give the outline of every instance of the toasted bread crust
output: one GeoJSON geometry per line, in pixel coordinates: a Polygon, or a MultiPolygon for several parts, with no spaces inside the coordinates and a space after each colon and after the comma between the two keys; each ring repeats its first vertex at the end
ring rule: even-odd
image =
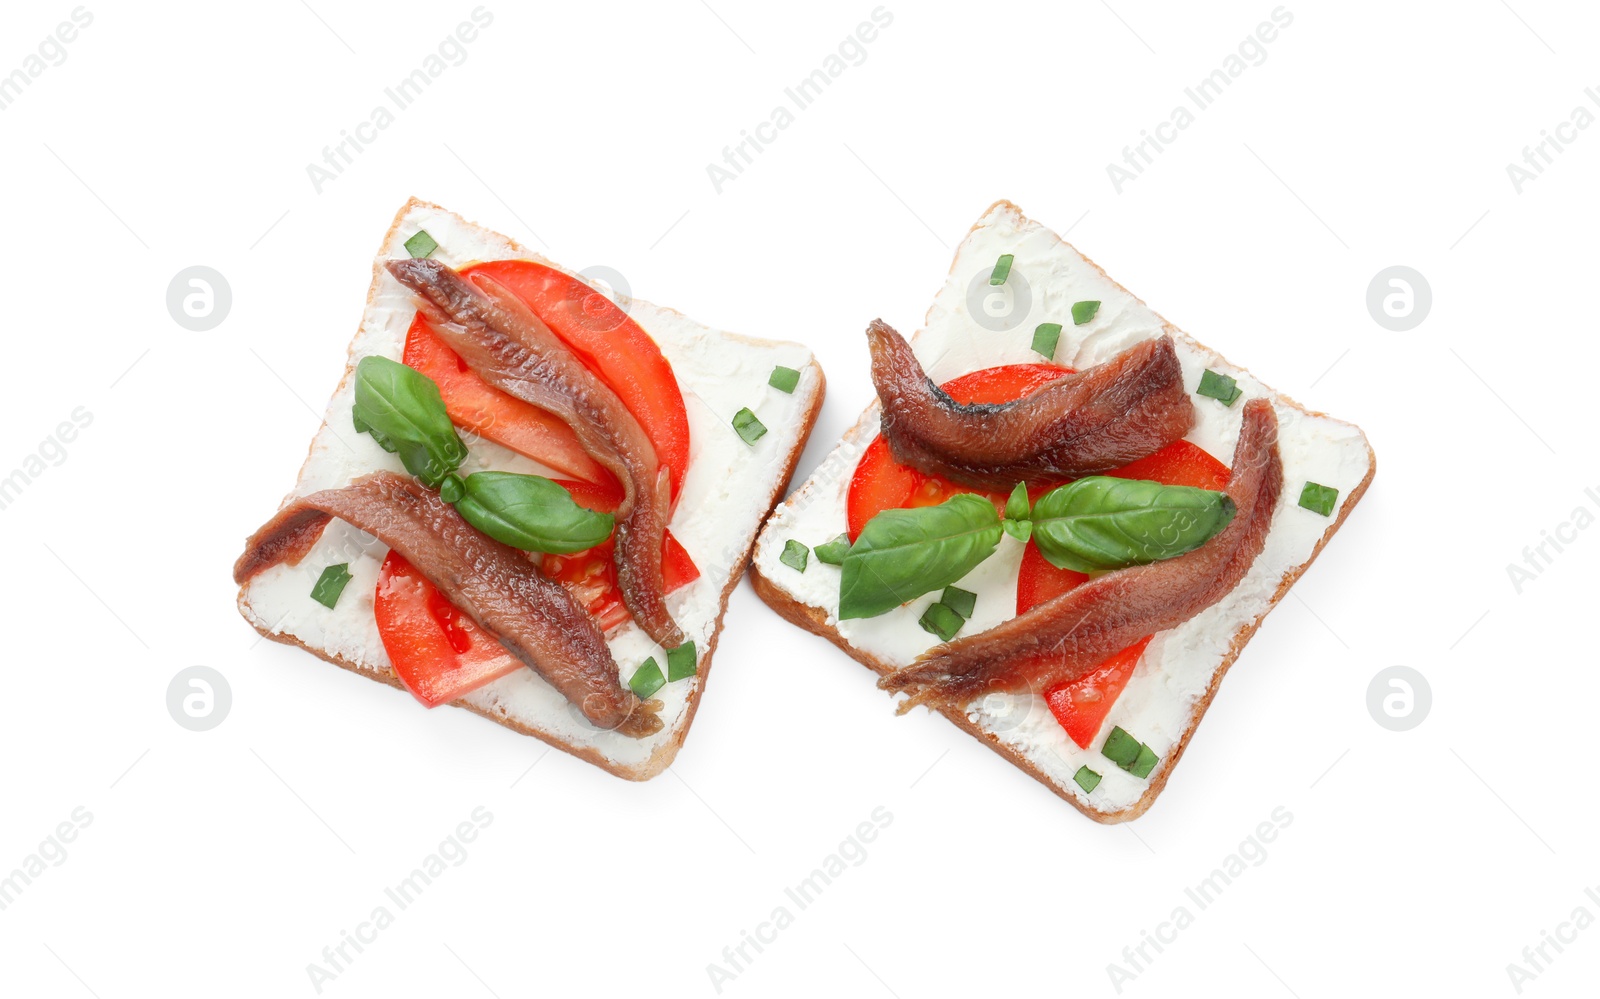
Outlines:
{"type": "MultiPolygon", "coordinates": [[[[717,616],[688,699],[687,711],[676,725],[670,739],[657,748],[648,759],[634,766],[621,765],[591,748],[571,743],[522,723],[503,714],[460,702],[451,702],[451,706],[464,708],[521,734],[532,737],[626,780],[643,781],[653,778],[670,766],[683,744],[692,725],[708,677],[721,632],[728,601],[750,561],[759,527],[735,564],[721,593],[717,616]]],[[[250,611],[245,587],[241,586],[237,601],[242,615],[262,637],[300,649],[348,671],[404,691],[403,684],[388,670],[375,669],[339,655],[311,647],[292,635],[273,632],[250,611]]],[[[813,359],[807,367],[816,373],[818,388],[803,418],[803,431],[784,459],[784,473],[768,497],[762,515],[762,522],[787,491],[791,477],[819,416],[826,392],[826,378],[819,364],[813,359]]],[[[379,258],[412,208],[422,207],[444,212],[442,207],[411,197],[397,215],[380,246],[379,258]]],[[[378,290],[377,267],[374,263],[374,282],[369,290],[366,305],[370,307],[378,290]]],[[[348,356],[344,379],[351,378],[356,358],[348,356]]]]}
{"type": "MultiPolygon", "coordinates": [[[[1362,432],[1369,460],[1367,475],[1352,491],[1308,558],[1286,574],[1265,610],[1234,633],[1226,655],[1215,671],[1206,692],[1193,713],[1191,720],[1142,796],[1133,805],[1112,813],[1087,806],[1017,751],[969,720],[963,711],[951,708],[937,709],[944,717],[1028,774],[1092,820],[1110,825],[1138,818],[1147,811],[1164,788],[1221,685],[1223,679],[1266,616],[1312,564],[1367,491],[1376,471],[1376,456],[1362,432]]],[[[825,638],[880,676],[896,669],[893,665],[851,645],[827,620],[826,612],[795,599],[752,565],[748,573],[756,593],[779,615],[809,632],[825,638]]],[[[1313,411],[1274,389],[1272,399],[1309,416],[1326,417],[1324,413],[1313,411]]],[[[991,205],[968,232],[975,232],[996,208],[1007,208],[1026,218],[1016,205],[1002,198],[991,205]]],[[[1132,295],[1086,255],[1082,259],[1123,292],[1132,295]]],[[[1163,328],[1170,334],[1198,342],[1163,319],[1163,328]]],[[[950,273],[954,273],[957,254],[953,256],[950,273]]]]}

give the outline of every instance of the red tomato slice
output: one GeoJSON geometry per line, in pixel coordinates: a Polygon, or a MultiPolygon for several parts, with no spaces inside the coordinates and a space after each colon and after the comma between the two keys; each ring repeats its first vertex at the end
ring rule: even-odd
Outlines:
{"type": "MultiPolygon", "coordinates": [[[[430,708],[457,698],[521,667],[522,663],[460,611],[397,552],[391,551],[383,564],[375,594],[375,610],[379,633],[397,678],[421,703],[430,708]]],[[[617,583],[611,539],[592,549],[571,555],[543,555],[538,565],[545,575],[562,583],[604,632],[630,619],[617,583]]],[[[664,569],[666,589],[669,593],[699,578],[698,568],[670,532],[665,538],[664,569]]],[[[615,506],[615,497],[589,484],[563,481],[581,505],[608,510],[615,506]]]]}
{"type": "Polygon", "coordinates": [[[1087,749],[1098,732],[1115,701],[1121,694],[1151,639],[1147,637],[1115,654],[1093,672],[1076,681],[1054,688],[1046,694],[1046,701],[1053,714],[1072,740],[1081,748],[1087,749]]]}
{"type": "MultiPolygon", "coordinates": [[[[976,492],[936,475],[930,475],[896,463],[884,438],[880,434],[869,446],[855,470],[847,497],[848,533],[853,542],[871,518],[882,510],[937,505],[959,492],[976,492]]],[[[1016,364],[976,371],[947,382],[940,387],[960,404],[1009,402],[1067,374],[1073,373],[1073,369],[1047,364],[1016,364]]],[[[1003,504],[1005,495],[985,494],[1003,504]]]]}
{"type": "MultiPolygon", "coordinates": [[[[547,577],[562,582],[604,632],[632,618],[623,603],[613,558],[614,538],[594,548],[569,555],[544,554],[540,568],[547,577]]],[[[669,530],[664,538],[663,567],[665,590],[669,593],[699,578],[698,568],[669,530]]],[[[579,505],[602,512],[612,512],[620,500],[620,495],[586,483],[567,481],[560,481],[579,505]]]]}
{"type": "MultiPolygon", "coordinates": [[[[612,556],[614,541],[608,540],[595,548],[569,555],[544,554],[541,568],[545,575],[562,583],[604,632],[632,618],[623,601],[612,556]]],[[[666,592],[671,592],[699,578],[698,570],[687,553],[669,532],[664,540],[663,565],[666,592]]]]}
{"type": "Polygon", "coordinates": [[[523,664],[455,607],[399,553],[391,550],[383,563],[375,593],[375,612],[380,636],[397,679],[422,703],[429,708],[448,702],[491,681],[522,668],[523,664]]]}
{"type": "Polygon", "coordinates": [[[604,381],[637,419],[655,447],[660,464],[670,470],[673,497],[677,496],[689,466],[689,427],[682,395],[672,368],[653,339],[623,311],[603,295],[577,278],[531,261],[509,260],[476,264],[463,269],[463,274],[487,276],[518,297],[604,381]]]}
{"type": "Polygon", "coordinates": [[[435,332],[423,316],[418,313],[408,332],[402,362],[432,379],[438,386],[452,422],[567,475],[620,490],[613,475],[587,455],[573,430],[554,415],[495,389],[474,372],[435,332]]]}
{"type": "Polygon", "coordinates": [[[1219,491],[1225,490],[1231,473],[1229,467],[1196,445],[1184,440],[1177,440],[1144,458],[1116,470],[1103,473],[1109,476],[1157,481],[1167,485],[1180,485],[1219,491]]]}

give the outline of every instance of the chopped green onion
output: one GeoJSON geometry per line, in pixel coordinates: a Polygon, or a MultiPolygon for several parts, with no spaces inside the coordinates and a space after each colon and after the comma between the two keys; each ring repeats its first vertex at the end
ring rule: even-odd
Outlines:
{"type": "Polygon", "coordinates": [[[1102,748],[1102,754],[1126,770],[1135,763],[1140,755],[1141,743],[1119,726],[1113,729],[1102,748]]]}
{"type": "Polygon", "coordinates": [[[942,602],[936,602],[929,605],[919,620],[920,627],[939,638],[943,642],[949,642],[965,623],[960,614],[942,602]]]}
{"type": "Polygon", "coordinates": [[[1101,301],[1079,301],[1072,306],[1072,316],[1074,324],[1080,326],[1087,323],[1095,317],[1101,305],[1101,301]]]}
{"type": "Polygon", "coordinates": [[[1032,349],[1047,359],[1053,358],[1062,329],[1061,323],[1042,323],[1036,329],[1032,343],[1032,349]]]}
{"type": "Polygon", "coordinates": [[[1086,792],[1092,792],[1102,780],[1101,775],[1085,766],[1081,766],[1072,779],[1086,792]]]}
{"type": "Polygon", "coordinates": [[[841,533],[834,539],[821,545],[815,546],[812,550],[819,561],[831,565],[841,565],[850,549],[851,543],[847,533],[841,533]]]}
{"type": "Polygon", "coordinates": [[[1242,394],[1242,389],[1238,387],[1235,378],[1207,369],[1203,374],[1196,394],[1205,397],[1214,398],[1231,407],[1242,394]]]}
{"type": "Polygon", "coordinates": [[[329,609],[334,608],[343,590],[352,578],[347,562],[327,566],[320,575],[311,592],[311,598],[329,609]]]}
{"type": "Polygon", "coordinates": [[[1132,765],[1124,768],[1133,775],[1142,779],[1148,777],[1159,761],[1159,757],[1146,744],[1140,744],[1138,755],[1132,765]]]}
{"type": "Polygon", "coordinates": [[[793,539],[788,539],[783,550],[779,557],[780,562],[800,572],[804,572],[807,568],[809,549],[805,545],[793,539]]]}
{"type": "Polygon", "coordinates": [[[785,393],[793,393],[800,378],[799,370],[779,365],[774,368],[769,378],[769,385],[785,393]]]}
{"type": "Polygon", "coordinates": [[[402,244],[412,258],[426,258],[439,246],[432,236],[424,230],[419,231],[402,244]]]}
{"type": "Polygon", "coordinates": [[[1336,506],[1339,490],[1313,482],[1308,481],[1305,485],[1300,496],[1298,505],[1304,508],[1329,517],[1336,506]]]}
{"type": "Polygon", "coordinates": [[[697,652],[695,644],[692,640],[667,651],[667,680],[675,681],[696,675],[697,671],[697,652]]]}
{"type": "Polygon", "coordinates": [[[666,681],[660,668],[653,657],[646,660],[633,675],[628,684],[637,697],[643,700],[648,699],[665,685],[666,681]]]}
{"type": "Polygon", "coordinates": [[[970,619],[973,614],[977,597],[976,593],[953,586],[947,586],[943,592],[940,603],[954,611],[964,619],[970,619]]]}
{"type": "Polygon", "coordinates": [[[1140,742],[1120,727],[1115,727],[1107,738],[1102,750],[1103,755],[1117,764],[1123,770],[1139,778],[1147,778],[1159,761],[1159,756],[1147,745],[1140,742]]]}
{"type": "Polygon", "coordinates": [[[989,280],[991,286],[1003,285],[1007,280],[1014,258],[1013,254],[1004,254],[999,257],[994,267],[989,280]]]}
{"type": "Polygon", "coordinates": [[[734,428],[745,442],[753,446],[758,439],[767,433],[767,429],[749,408],[741,408],[732,419],[732,424],[734,428]]]}

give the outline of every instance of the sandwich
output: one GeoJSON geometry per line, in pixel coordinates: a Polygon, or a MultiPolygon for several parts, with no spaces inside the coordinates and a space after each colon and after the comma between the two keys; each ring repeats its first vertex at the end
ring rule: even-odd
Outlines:
{"type": "Polygon", "coordinates": [[[1360,429],[1297,404],[1169,324],[1054,233],[1003,200],[988,209],[957,249],[949,277],[911,341],[880,320],[866,330],[876,399],[821,465],[770,517],[757,543],[750,576],[757,593],[786,619],[831,641],[879,675],[878,686],[899,699],[899,711],[920,705],[942,714],[1093,819],[1116,823],[1140,816],[1161,792],[1226,674],[1266,615],[1333,537],[1372,481],[1374,454],[1360,429]]]}
{"type": "Polygon", "coordinates": [[[824,375],[805,346],[712,330],[673,310],[604,294],[573,272],[439,207],[413,199],[402,208],[379,248],[363,318],[349,349],[348,363],[291,493],[249,541],[234,568],[240,613],[261,634],[408,693],[424,706],[460,706],[631,780],[647,780],[670,765],[688,732],[706,682],[729,595],[742,574],[760,523],[784,491],[824,399],[824,375]]]}

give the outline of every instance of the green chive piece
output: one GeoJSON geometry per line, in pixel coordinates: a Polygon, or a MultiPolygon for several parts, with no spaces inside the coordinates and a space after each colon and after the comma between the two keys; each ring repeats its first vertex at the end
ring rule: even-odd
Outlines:
{"type": "Polygon", "coordinates": [[[834,539],[812,549],[813,553],[821,563],[841,566],[850,549],[851,543],[847,533],[841,533],[834,539]]]}
{"type": "Polygon", "coordinates": [[[311,592],[311,598],[329,609],[334,608],[343,590],[353,577],[348,569],[348,562],[327,566],[320,575],[311,592]]]}
{"type": "Polygon", "coordinates": [[[1032,349],[1047,359],[1052,359],[1057,347],[1062,329],[1062,325],[1058,323],[1042,323],[1036,329],[1032,343],[1032,349]]]}
{"type": "Polygon", "coordinates": [[[1339,490],[1313,482],[1308,481],[1305,485],[1299,498],[1298,505],[1304,508],[1325,516],[1330,516],[1337,504],[1339,490]]]}
{"type": "Polygon", "coordinates": [[[637,697],[643,700],[648,699],[665,685],[666,680],[655,659],[651,657],[646,660],[633,675],[628,684],[637,697]]]}
{"type": "Polygon", "coordinates": [[[732,419],[732,424],[737,433],[749,444],[753,446],[758,439],[767,433],[767,429],[749,408],[741,408],[732,419]]]}
{"type": "Polygon", "coordinates": [[[1007,280],[1014,258],[1014,254],[1004,254],[999,257],[994,267],[989,280],[991,286],[1003,285],[1007,280]]]}
{"type": "Polygon", "coordinates": [[[404,247],[412,258],[425,258],[431,255],[438,246],[436,240],[424,230],[420,230],[404,242],[404,247]]]}
{"type": "Polygon", "coordinates": [[[1232,377],[1207,369],[1203,374],[1195,394],[1215,399],[1230,407],[1235,403],[1242,394],[1242,389],[1237,385],[1236,380],[1232,377]]]}
{"type": "Polygon", "coordinates": [[[792,394],[798,384],[800,377],[800,370],[779,365],[774,368],[769,378],[769,385],[783,392],[792,394]]]}
{"type": "Polygon", "coordinates": [[[788,539],[783,550],[779,557],[780,562],[802,573],[807,569],[809,549],[803,544],[793,539],[788,539]]]}
{"type": "Polygon", "coordinates": [[[1142,779],[1147,778],[1159,761],[1159,757],[1147,745],[1141,744],[1136,758],[1133,764],[1124,768],[1131,774],[1142,779]]]}
{"type": "Polygon", "coordinates": [[[667,652],[667,680],[676,681],[696,675],[697,671],[697,652],[695,644],[692,640],[672,649],[667,652]]]}
{"type": "Polygon", "coordinates": [[[1135,763],[1140,755],[1141,743],[1119,726],[1114,728],[1106,740],[1102,748],[1102,754],[1123,769],[1127,769],[1135,763]]]}
{"type": "Polygon", "coordinates": [[[1072,779],[1087,793],[1092,792],[1102,780],[1101,775],[1085,766],[1081,766],[1072,779]]]}
{"type": "Polygon", "coordinates": [[[918,621],[923,629],[939,638],[941,642],[949,642],[965,623],[964,619],[952,608],[941,602],[936,602],[929,605],[918,621]]]}
{"type": "Polygon", "coordinates": [[[1074,324],[1080,326],[1087,323],[1095,317],[1101,305],[1101,301],[1079,301],[1072,306],[1072,316],[1074,324]]]}
{"type": "Polygon", "coordinates": [[[949,586],[945,588],[939,602],[957,613],[964,619],[970,619],[973,615],[977,594],[954,586],[949,586]]]}

